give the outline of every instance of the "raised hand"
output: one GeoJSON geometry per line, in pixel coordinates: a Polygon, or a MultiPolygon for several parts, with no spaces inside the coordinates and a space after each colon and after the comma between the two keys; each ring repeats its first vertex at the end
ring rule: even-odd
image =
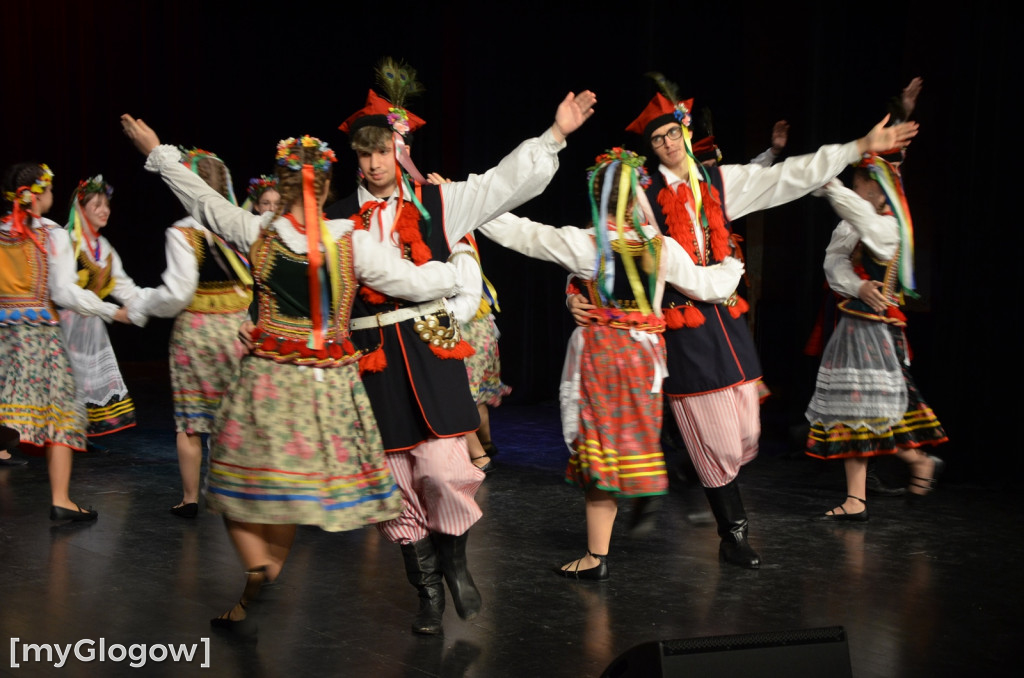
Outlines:
{"type": "Polygon", "coordinates": [[[579,128],[594,112],[593,107],[596,102],[596,95],[588,90],[576,95],[571,91],[561,103],[556,111],[555,122],[553,128],[554,135],[558,141],[562,141],[570,134],[579,128]]]}
{"type": "Polygon", "coordinates": [[[776,155],[780,155],[786,147],[788,140],[788,131],[790,126],[788,122],[784,120],[779,120],[773,127],[771,138],[771,144],[772,152],[776,155]]]}
{"type": "Polygon", "coordinates": [[[148,156],[153,149],[160,144],[159,138],[153,130],[140,119],[137,120],[128,114],[122,114],[121,119],[122,127],[125,134],[143,154],[148,156]]]}
{"type": "Polygon", "coordinates": [[[920,77],[914,77],[911,81],[902,91],[901,96],[901,101],[905,115],[909,118],[915,107],[917,98],[921,91],[923,84],[923,79],[920,77]]]}
{"type": "Polygon", "coordinates": [[[857,141],[858,151],[862,153],[869,152],[877,153],[894,149],[903,148],[908,145],[913,137],[917,135],[919,126],[916,122],[910,121],[898,124],[891,127],[884,127],[891,117],[887,115],[870,130],[868,134],[857,141]]]}

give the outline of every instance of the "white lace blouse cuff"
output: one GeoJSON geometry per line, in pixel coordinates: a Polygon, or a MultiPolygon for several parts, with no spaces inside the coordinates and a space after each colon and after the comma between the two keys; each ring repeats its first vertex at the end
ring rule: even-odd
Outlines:
{"type": "Polygon", "coordinates": [[[181,161],[181,153],[177,147],[169,144],[161,144],[154,148],[147,157],[145,164],[145,170],[152,172],[159,172],[162,167],[169,163],[176,163],[181,161]]]}

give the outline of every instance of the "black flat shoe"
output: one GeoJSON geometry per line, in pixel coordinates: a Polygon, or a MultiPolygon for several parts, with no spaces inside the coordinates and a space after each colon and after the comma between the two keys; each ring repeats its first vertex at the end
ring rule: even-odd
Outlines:
{"type": "Polygon", "coordinates": [[[946,464],[944,460],[938,457],[931,455],[927,455],[934,463],[932,474],[930,478],[924,478],[919,476],[911,475],[910,482],[910,486],[924,491],[920,493],[908,491],[905,496],[906,502],[910,505],[914,505],[922,501],[935,489],[938,480],[945,468],[946,464]]]}
{"type": "Polygon", "coordinates": [[[558,567],[554,568],[555,573],[565,578],[589,581],[597,581],[601,582],[609,580],[609,571],[606,560],[607,554],[603,555],[593,554],[588,549],[587,554],[599,559],[599,565],[583,570],[579,570],[579,560],[576,561],[575,568],[566,568],[558,567]]]}
{"type": "Polygon", "coordinates": [[[5,458],[0,458],[0,467],[14,467],[27,465],[27,459],[12,456],[5,458]]]}
{"type": "Polygon", "coordinates": [[[260,605],[266,597],[261,595],[267,582],[265,565],[246,572],[246,583],[243,593],[238,602],[232,609],[218,617],[210,619],[211,628],[229,633],[233,636],[255,638],[259,625],[257,619],[260,605]],[[240,619],[230,618],[237,607],[246,615],[240,619]]]}
{"type": "Polygon", "coordinates": [[[171,508],[170,511],[174,515],[185,518],[196,518],[198,513],[198,505],[197,501],[192,503],[186,503],[171,508]]]}
{"type": "Polygon", "coordinates": [[[852,498],[862,503],[865,507],[863,511],[856,513],[849,513],[840,505],[838,506],[829,513],[822,514],[812,517],[812,520],[823,522],[867,522],[869,518],[865,500],[851,495],[846,495],[850,498],[852,498]]]}
{"type": "Polygon", "coordinates": [[[489,455],[485,454],[478,457],[471,457],[471,462],[474,462],[474,466],[486,473],[489,473],[495,469],[495,464],[493,460],[489,458],[489,455]],[[475,464],[476,461],[484,458],[488,458],[488,462],[484,466],[479,466],[475,464]]]}
{"type": "Polygon", "coordinates": [[[76,505],[76,510],[51,505],[50,520],[55,521],[89,521],[96,520],[98,516],[97,511],[90,509],[82,509],[76,505]]]}

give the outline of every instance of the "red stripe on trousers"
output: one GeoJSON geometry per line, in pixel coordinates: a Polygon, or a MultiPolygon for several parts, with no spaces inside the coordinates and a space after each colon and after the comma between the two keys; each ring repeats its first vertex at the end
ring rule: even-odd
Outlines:
{"type": "Polygon", "coordinates": [[[757,457],[760,426],[758,382],[748,382],[732,388],[694,396],[670,397],[671,409],[703,486],[713,488],[729,484],[738,474],[740,467],[757,457]]]}

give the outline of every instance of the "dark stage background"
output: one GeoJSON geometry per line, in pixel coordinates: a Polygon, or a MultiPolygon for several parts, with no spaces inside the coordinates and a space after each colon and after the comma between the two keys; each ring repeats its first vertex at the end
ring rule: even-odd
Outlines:
{"type": "MultiPolygon", "coordinates": [[[[471,4],[393,12],[394,4],[296,3],[257,11],[254,4],[183,1],[174,3],[94,2],[5,3],[0,52],[5,79],[0,129],[2,165],[26,159],[45,161],[56,171],[54,220],[65,221],[67,198],[78,179],[100,172],[116,187],[113,218],[106,234],[120,251],[129,272],[141,286],[160,283],[165,228],[183,212],[120,132],[117,116],[127,111],[149,122],[166,142],[204,147],[224,157],[241,192],[250,176],[270,172],[277,139],[307,133],[323,137],[339,151],[334,184],[345,194],[356,163],[336,125],[362,104],[379,56],[404,57],[416,67],[427,92],[409,107],[429,122],[414,142],[418,167],[456,178],[491,167],[521,139],[542,132],[567,90],[592,89],[598,94],[597,112],[561,155],[562,168],[545,194],[520,209],[520,213],[554,224],[582,224],[588,217],[583,171],[599,151],[613,145],[638,146],[623,130],[655,91],[643,73],[659,69],[715,114],[717,138],[728,162],[743,162],[767,147],[773,122],[784,117],[791,123],[790,155],[862,136],[884,113],[884,102],[918,74],[926,80],[915,116],[923,132],[911,148],[905,179],[916,228],[920,300],[910,305],[910,336],[919,386],[947,427],[952,441],[944,449],[952,477],[1001,484],[1019,478],[1022,464],[1003,422],[1019,408],[1019,368],[1009,349],[1020,343],[1006,312],[1016,308],[1016,228],[993,229],[1009,220],[998,198],[1008,194],[1010,139],[1010,100],[1018,100],[1019,58],[1011,58],[1007,11],[1002,3],[979,1],[944,14],[931,3],[786,5],[629,3],[629,14],[595,11],[595,4],[471,4]]],[[[773,396],[764,406],[764,450],[795,450],[788,430],[801,424],[818,362],[801,354],[822,296],[821,260],[836,219],[824,201],[808,198],[747,220],[750,269],[761,275],[755,333],[773,396]]],[[[500,292],[504,379],[516,388],[512,399],[531,403],[554,397],[570,320],[563,307],[563,272],[482,242],[485,270],[500,292]]],[[[146,328],[112,327],[118,357],[132,363],[165,360],[170,321],[155,320],[146,328]]]]}

